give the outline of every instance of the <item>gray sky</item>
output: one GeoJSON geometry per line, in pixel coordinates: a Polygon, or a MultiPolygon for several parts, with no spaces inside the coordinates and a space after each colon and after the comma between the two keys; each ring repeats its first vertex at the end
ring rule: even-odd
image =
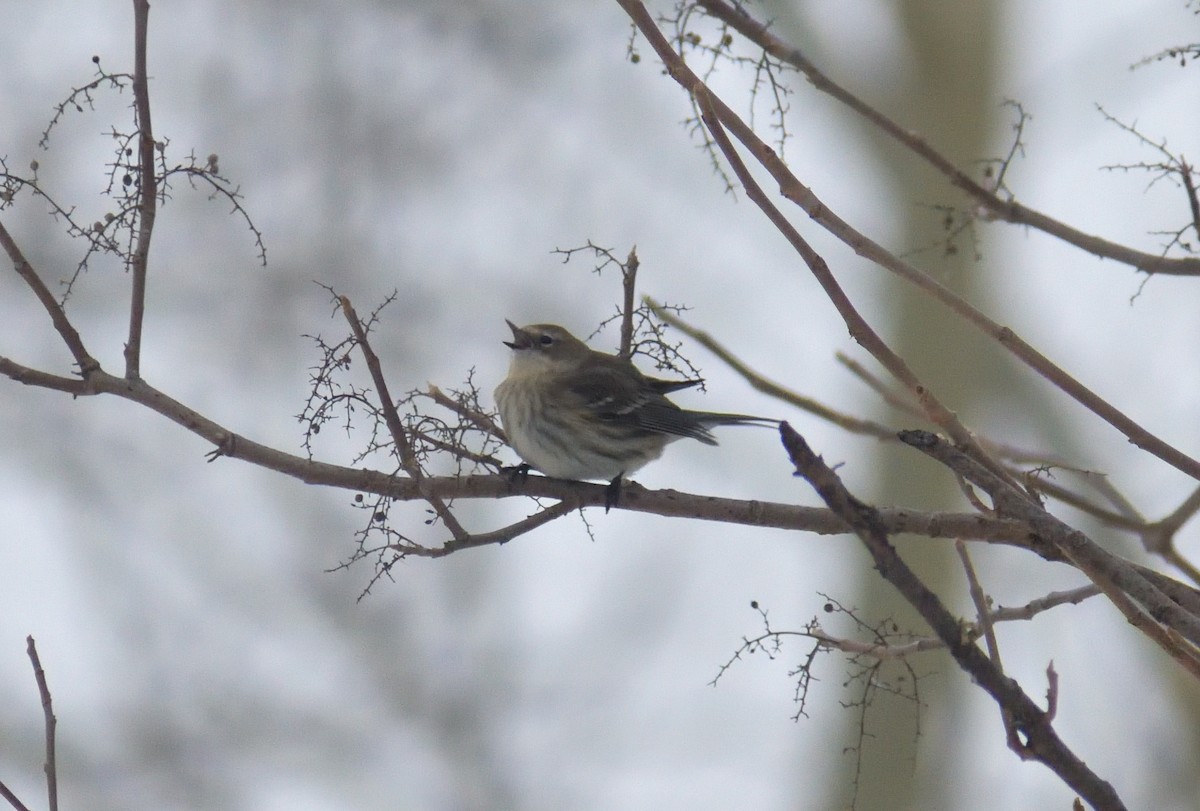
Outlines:
{"type": "MultiPolygon", "coordinates": [[[[318,491],[228,459],[206,464],[204,443],[131,404],[0,385],[0,707],[0,779],[36,805],[40,790],[40,710],[23,647],[35,635],[57,704],[64,807],[103,809],[684,808],[812,809],[828,796],[819,784],[846,744],[823,733],[841,719],[843,664],[830,656],[819,669],[809,718],[793,724],[789,671],[807,650],[796,644],[775,661],[755,656],[707,686],[744,637],[761,630],[749,601],[760,600],[778,626],[802,626],[866,559],[851,541],[623,514],[572,516],[506,546],[402,565],[360,603],[370,564],[326,574],[349,555],[362,518],[346,493],[318,491]]],[[[257,267],[252,237],[225,204],[177,183],[155,235],[143,375],[171,395],[250,438],[298,453],[301,411],[316,351],[303,334],[341,335],[320,281],[351,297],[362,313],[398,288],[375,336],[394,389],[461,384],[470,368],[488,395],[507,367],[504,320],[558,322],[583,335],[614,310],[620,280],[550,253],[592,240],[623,253],[638,244],[643,292],[693,306],[690,316],[764,372],[830,404],[867,417],[879,407],[833,360],[839,350],[866,361],[804,270],[749,203],[728,196],[681,124],[689,107],[642,42],[640,65],[627,62],[628,23],[614,3],[226,3],[154,4],[150,53],[155,128],[174,160],[216,152],[265,238],[270,266],[257,267]]],[[[1197,154],[1195,71],[1165,64],[1128,71],[1140,57],[1193,38],[1183,4],[1160,3],[1157,17],[1122,2],[1089,3],[1009,3],[1002,89],[1034,115],[1010,183],[1022,201],[1083,229],[1150,251],[1187,216],[1179,190],[1098,167],[1157,158],[1098,115],[1096,103],[1186,155],[1197,154]]],[[[1189,359],[1200,327],[1193,280],[1153,278],[1131,307],[1142,277],[1034,234],[993,224],[983,244],[1003,311],[992,313],[1137,419],[1194,454],[1199,366],[1189,359]]],[[[1098,601],[1006,631],[1006,662],[1035,695],[1049,658],[1064,676],[1059,732],[1137,808],[1186,764],[1159,658],[1098,601]],[[1103,738],[1117,719],[1127,739],[1160,741],[1163,756],[1131,758],[1103,738]],[[1138,684],[1138,701],[1125,703],[1117,684],[1138,684]]],[[[8,81],[0,85],[0,152],[17,172],[37,157],[41,180],[89,221],[102,215],[109,124],[125,124],[130,95],[97,94],[97,111],[67,116],[45,153],[34,147],[55,102],[90,78],[94,53],[111,72],[131,69],[132,15],[127,3],[42,2],[9,8],[0,47],[8,81]]],[[[787,154],[801,177],[844,217],[892,248],[895,208],[939,201],[892,200],[868,146],[851,124],[798,82],[787,154]]],[[[766,432],[728,431],[718,449],[680,444],[636,478],[645,486],[815,505],[766,432]]],[[[807,14],[833,74],[870,97],[907,64],[886,3],[851,2],[807,14]]],[[[993,707],[979,693],[963,719],[927,719],[975,729],[955,769],[989,808],[1065,807],[1070,798],[1044,768],[1021,764],[1004,749],[993,707]]],[[[1193,486],[1058,396],[1086,465],[1108,472],[1150,517],[1169,511],[1193,486]]],[[[81,283],[70,310],[94,355],[119,370],[128,282],[119,268],[97,262],[81,283]]],[[[67,357],[25,288],[0,274],[0,354],[65,374],[67,357]]],[[[81,251],[30,200],[2,218],[48,281],[68,277],[81,251]]],[[[1013,605],[1080,581],[1065,570],[1036,570],[1025,556],[1001,553],[988,560],[998,601],[1013,605]]],[[[679,399],[692,407],[779,415],[782,411],[693,347],[710,391],[679,399]]],[[[852,484],[870,482],[870,444],[798,414],[786,414],[852,484]]],[[[886,305],[869,297],[877,273],[796,218],[885,331],[886,305]]],[[[1010,413],[965,415],[1019,445],[1047,441],[1037,427],[1010,413]]],[[[532,510],[512,499],[468,508],[473,528],[492,528],[532,510]]],[[[356,440],[328,430],[317,447],[321,458],[346,464],[356,440]]],[[[715,83],[739,108],[749,78],[729,69],[715,83]]],[[[410,504],[412,532],[431,544],[442,538],[410,504]]],[[[1115,552],[1135,554],[1128,537],[1101,538],[1115,552]]]]}

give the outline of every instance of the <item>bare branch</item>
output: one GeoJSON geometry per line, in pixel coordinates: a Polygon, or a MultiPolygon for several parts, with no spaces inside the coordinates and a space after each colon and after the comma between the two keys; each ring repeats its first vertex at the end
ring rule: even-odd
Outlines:
{"type": "MultiPolygon", "coordinates": [[[[988,656],[1000,675],[1004,672],[987,597],[982,588],[965,545],[961,540],[956,540],[955,547],[967,577],[969,594],[976,609],[977,621],[986,645],[988,656]]],[[[1029,750],[1021,738],[1012,716],[1007,709],[1000,706],[1001,717],[1005,730],[1008,747],[1021,758],[1029,758],[1029,750]]],[[[1048,711],[1047,716],[1048,723],[1053,720],[1048,711]]]]}
{"type": "Polygon", "coordinates": [[[873,436],[880,439],[895,440],[895,429],[873,421],[857,418],[837,411],[765,377],[754,370],[708,333],[693,326],[661,306],[658,302],[647,296],[643,300],[652,309],[656,316],[694,340],[714,354],[758,391],[815,415],[851,432],[873,436]]]}
{"type": "Polygon", "coordinates": [[[581,506],[571,501],[562,501],[508,526],[491,532],[468,535],[448,541],[442,547],[430,548],[415,545],[395,546],[394,548],[403,555],[410,555],[433,558],[442,557],[461,550],[495,544],[502,544],[567,514],[581,506]]]}
{"type": "MultiPolygon", "coordinates": [[[[1174,549],[1168,536],[1179,528],[1190,514],[1178,513],[1178,524],[1148,525],[1121,494],[1114,489],[1106,477],[1074,468],[1068,468],[1099,490],[1122,511],[1115,513],[1093,503],[1080,494],[1057,485],[1046,476],[1023,475],[1027,485],[1057,500],[1075,507],[1112,526],[1142,535],[1147,549],[1158,553],[1190,575],[1194,569],[1174,549]],[[1152,534],[1156,537],[1161,533],[1168,533],[1167,538],[1150,543],[1145,536],[1152,534]]],[[[708,333],[693,326],[678,316],[662,308],[647,296],[645,300],[660,318],[709,350],[756,389],[826,420],[850,432],[873,436],[884,441],[897,441],[895,430],[878,423],[844,414],[797,393],[759,374],[708,333]]],[[[838,360],[893,407],[919,419],[925,417],[906,394],[887,385],[852,359],[839,353],[838,360]]],[[[1036,463],[1043,466],[1066,467],[1066,463],[1045,453],[1021,449],[977,435],[980,445],[996,457],[1013,462],[1036,463]]],[[[1198,491],[1196,504],[1200,507],[1200,489],[1198,491]]]]}
{"type": "Polygon", "coordinates": [[[1041,541],[1059,550],[1097,585],[1134,625],[1143,631],[1194,676],[1200,677],[1200,653],[1195,649],[1200,642],[1200,618],[1166,595],[1136,567],[1100,547],[1083,533],[1066,525],[963,454],[932,434],[921,431],[907,431],[900,434],[902,440],[945,465],[955,473],[980,487],[990,496],[997,514],[1018,519],[1026,523],[1041,541]],[[1178,644],[1161,625],[1173,630],[1191,643],[1178,644]]]}
{"type": "Polygon", "coordinates": [[[1046,669],[1047,681],[1047,708],[1046,715],[1049,721],[1053,721],[1057,715],[1058,697],[1058,674],[1054,666],[1053,661],[1049,661],[1046,669]]]}
{"type": "MultiPolygon", "coordinates": [[[[902,643],[890,643],[877,640],[864,641],[828,634],[815,619],[800,631],[777,631],[768,627],[766,633],[744,641],[743,649],[750,645],[761,645],[770,638],[780,639],[790,636],[804,637],[819,642],[825,647],[858,656],[865,656],[877,659],[903,659],[926,651],[941,650],[946,647],[945,642],[937,637],[918,637],[902,643]]],[[[1017,608],[1000,608],[986,612],[986,620],[989,625],[1005,621],[1031,620],[1038,614],[1064,604],[1076,604],[1101,593],[1094,583],[1064,592],[1053,592],[1017,608]]],[[[983,635],[982,622],[978,621],[963,628],[968,639],[976,639],[983,635]]],[[[721,669],[723,673],[732,660],[721,669]]]]}
{"type": "Polygon", "coordinates": [[[968,581],[969,593],[975,606],[978,625],[981,631],[987,647],[989,657],[995,665],[998,672],[1003,673],[1003,669],[998,646],[993,627],[993,615],[988,599],[980,584],[965,544],[960,540],[956,540],[955,549],[961,561],[968,581]]]}
{"type": "MultiPolygon", "coordinates": [[[[750,367],[711,335],[657,304],[652,298],[644,297],[645,301],[664,322],[676,328],[710,351],[757,390],[832,423],[850,432],[871,436],[886,441],[898,441],[894,428],[839,412],[765,377],[750,367]]],[[[1081,495],[1058,485],[1045,476],[1032,476],[1009,470],[1014,477],[1020,475],[1027,486],[1094,516],[1107,524],[1139,534],[1146,531],[1146,522],[1135,514],[1128,515],[1115,513],[1093,503],[1081,495]]],[[[837,359],[892,407],[924,422],[925,416],[906,393],[889,386],[856,361],[840,353],[837,359]]],[[[1021,449],[977,435],[978,443],[993,456],[1014,463],[1034,463],[1044,466],[1066,467],[1066,463],[1043,452],[1021,449]]],[[[1109,499],[1119,501],[1123,509],[1131,509],[1125,499],[1113,489],[1107,478],[1076,469],[1069,468],[1104,493],[1109,499]]]]}
{"type": "Polygon", "coordinates": [[[760,208],[801,257],[841,316],[853,338],[911,392],[930,421],[946,430],[963,447],[969,449],[972,456],[999,476],[1008,480],[1009,474],[979,446],[973,435],[915,374],[904,360],[892,350],[859,313],[834,277],[824,258],[817,253],[773,204],[757,183],[728,138],[715,110],[718,102],[703,84],[696,84],[692,90],[702,111],[703,120],[752,201],[760,208]]]}
{"type": "Polygon", "coordinates": [[[636,280],[640,262],[634,245],[631,249],[625,262],[621,264],[623,297],[619,356],[626,358],[632,358],[634,331],[634,314],[636,307],[636,280]]]}
{"type": "MultiPolygon", "coordinates": [[[[666,65],[668,74],[690,93],[708,105],[713,126],[728,128],[779,184],[781,195],[796,204],[815,222],[858,253],[917,287],[998,343],[1046,379],[1125,435],[1132,443],[1200,481],[1200,462],[1154,435],[1041,354],[1009,328],[995,322],[945,286],[883,248],[843,220],[794,175],[774,151],[757,136],[736,113],[711,92],[672,49],[643,5],[637,0],[618,0],[666,65]]],[[[957,424],[957,418],[939,403],[922,401],[922,407],[958,442],[964,442],[978,454],[976,445],[959,425],[955,431],[946,426],[957,424]]],[[[782,215],[763,208],[774,224],[804,257],[794,228],[782,215]]],[[[1200,260],[1172,260],[1177,263],[1187,261],[1197,266],[1186,274],[1200,273],[1200,260]]],[[[730,147],[722,150],[731,163],[740,161],[730,147]]],[[[910,375],[897,378],[908,387],[917,381],[910,375]]],[[[1152,256],[1155,272],[1164,272],[1162,261],[1152,256]]],[[[885,364],[894,375],[901,371],[900,365],[885,364]]],[[[843,296],[833,299],[836,307],[845,302],[843,296]]],[[[857,341],[865,336],[850,328],[857,341]]]]}
{"type": "Polygon", "coordinates": [[[12,806],[15,811],[30,811],[30,809],[20,801],[14,793],[0,780],[0,797],[2,797],[12,806]]]}
{"type": "Polygon", "coordinates": [[[123,91],[127,83],[131,83],[135,77],[127,73],[110,74],[101,67],[99,56],[93,56],[92,61],[96,66],[97,78],[82,87],[72,88],[72,92],[62,101],[55,105],[55,112],[43,132],[37,146],[48,150],[51,133],[71,107],[77,112],[82,112],[85,103],[89,109],[94,109],[93,91],[106,84],[110,88],[123,91]]]}
{"type": "Polygon", "coordinates": [[[507,445],[507,438],[501,427],[486,414],[465,408],[455,400],[444,393],[440,388],[431,384],[426,391],[427,396],[440,406],[452,411],[468,421],[484,432],[494,436],[507,445]]]}
{"type": "Polygon", "coordinates": [[[16,272],[31,289],[49,315],[54,326],[74,358],[81,375],[86,378],[92,372],[100,369],[99,364],[87,351],[80,336],[68,319],[62,307],[54,297],[28,261],[6,228],[0,223],[0,244],[12,262],[16,272]]]}
{"type": "Polygon", "coordinates": [[[156,145],[153,134],[147,70],[147,48],[149,3],[145,0],[134,0],[135,28],[135,65],[133,85],[135,111],[137,116],[139,168],[138,203],[139,219],[135,245],[131,256],[132,276],[129,332],[124,352],[126,364],[125,373],[128,378],[139,378],[141,347],[148,267],[148,256],[156,218],[159,190],[155,169],[156,145]]]}
{"type": "Polygon", "coordinates": [[[340,301],[342,309],[366,361],[377,391],[386,424],[390,432],[402,466],[415,483],[455,539],[461,542],[469,535],[441,498],[428,490],[425,484],[426,477],[414,455],[412,445],[402,424],[391,396],[377,356],[371,347],[364,328],[347,297],[341,296],[340,301]]]}
{"type": "Polygon", "coordinates": [[[43,708],[45,731],[45,745],[46,753],[44,767],[47,785],[48,808],[52,811],[58,811],[58,795],[55,742],[56,732],[56,719],[53,712],[52,699],[44,671],[41,665],[33,636],[27,636],[27,652],[32,664],[43,708]]]}
{"type": "Polygon", "coordinates": [[[1031,601],[1022,606],[1009,608],[999,607],[989,613],[990,620],[994,623],[1003,621],[1022,620],[1029,620],[1038,614],[1057,606],[1065,604],[1077,604],[1101,593],[1098,587],[1093,583],[1073,589],[1060,592],[1052,592],[1040,598],[1031,601]]]}
{"type": "Polygon", "coordinates": [[[923,412],[909,394],[893,385],[889,385],[858,362],[844,353],[839,352],[834,356],[847,370],[880,396],[884,403],[903,414],[922,420],[926,418],[923,412]]]}
{"type": "Polygon", "coordinates": [[[1185,573],[1193,583],[1200,585],[1200,570],[1182,556],[1175,547],[1175,538],[1177,531],[1200,510],[1200,488],[1197,488],[1170,514],[1157,522],[1145,526],[1141,532],[1143,545],[1146,550],[1161,555],[1171,563],[1185,573]]]}
{"type": "Polygon", "coordinates": [[[809,482],[828,505],[851,526],[871,555],[881,576],[894,586],[930,625],[959,665],[1010,715],[1017,730],[1024,736],[1029,755],[1043,763],[1097,809],[1124,809],[1124,805],[1111,785],[1099,777],[1062,742],[1043,712],[1011,678],[1004,676],[976,645],[963,639],[959,623],[938,598],[903,561],[892,545],[875,509],[859,501],[848,492],[838,477],[785,421],[780,428],[784,444],[799,473],[809,482]]]}
{"type": "MultiPolygon", "coordinates": [[[[771,33],[767,24],[752,19],[742,5],[720,0],[696,0],[699,6],[749,39],[769,54],[801,71],[817,90],[829,95],[866,119],[881,132],[895,140],[947,178],[951,184],[965,192],[993,216],[1011,223],[1035,228],[1099,257],[1112,259],[1149,273],[1192,276],[1200,275],[1200,260],[1192,257],[1169,258],[1139,251],[1084,233],[1040,212],[996,195],[961,171],[913,130],[903,127],[830,79],[797,49],[771,33]]],[[[623,1],[621,5],[633,14],[623,1]]]]}

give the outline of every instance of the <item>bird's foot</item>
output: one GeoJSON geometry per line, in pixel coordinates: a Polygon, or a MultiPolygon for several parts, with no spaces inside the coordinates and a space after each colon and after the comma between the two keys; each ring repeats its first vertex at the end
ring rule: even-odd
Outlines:
{"type": "Polygon", "coordinates": [[[499,474],[505,476],[508,480],[510,484],[524,483],[528,477],[529,473],[532,469],[530,465],[526,463],[521,463],[516,465],[503,467],[499,470],[499,474]]]}
{"type": "Polygon", "coordinates": [[[605,511],[606,513],[619,502],[622,485],[623,473],[613,478],[609,483],[606,489],[605,498],[605,511]]]}

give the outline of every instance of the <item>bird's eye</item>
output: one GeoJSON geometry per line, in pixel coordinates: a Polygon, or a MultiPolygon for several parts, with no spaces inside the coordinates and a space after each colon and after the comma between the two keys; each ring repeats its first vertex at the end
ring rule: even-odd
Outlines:
{"type": "Polygon", "coordinates": [[[541,345],[546,346],[551,345],[554,341],[553,337],[547,334],[542,334],[539,339],[541,345]]]}

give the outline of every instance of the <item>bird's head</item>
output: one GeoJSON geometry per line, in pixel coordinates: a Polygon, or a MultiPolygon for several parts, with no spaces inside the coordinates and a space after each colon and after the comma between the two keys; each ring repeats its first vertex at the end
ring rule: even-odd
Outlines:
{"type": "Polygon", "coordinates": [[[514,351],[512,365],[514,370],[529,372],[557,367],[563,364],[574,364],[587,357],[592,350],[562,327],[551,324],[538,324],[518,327],[510,321],[505,320],[513,334],[513,340],[503,342],[514,351]]]}

